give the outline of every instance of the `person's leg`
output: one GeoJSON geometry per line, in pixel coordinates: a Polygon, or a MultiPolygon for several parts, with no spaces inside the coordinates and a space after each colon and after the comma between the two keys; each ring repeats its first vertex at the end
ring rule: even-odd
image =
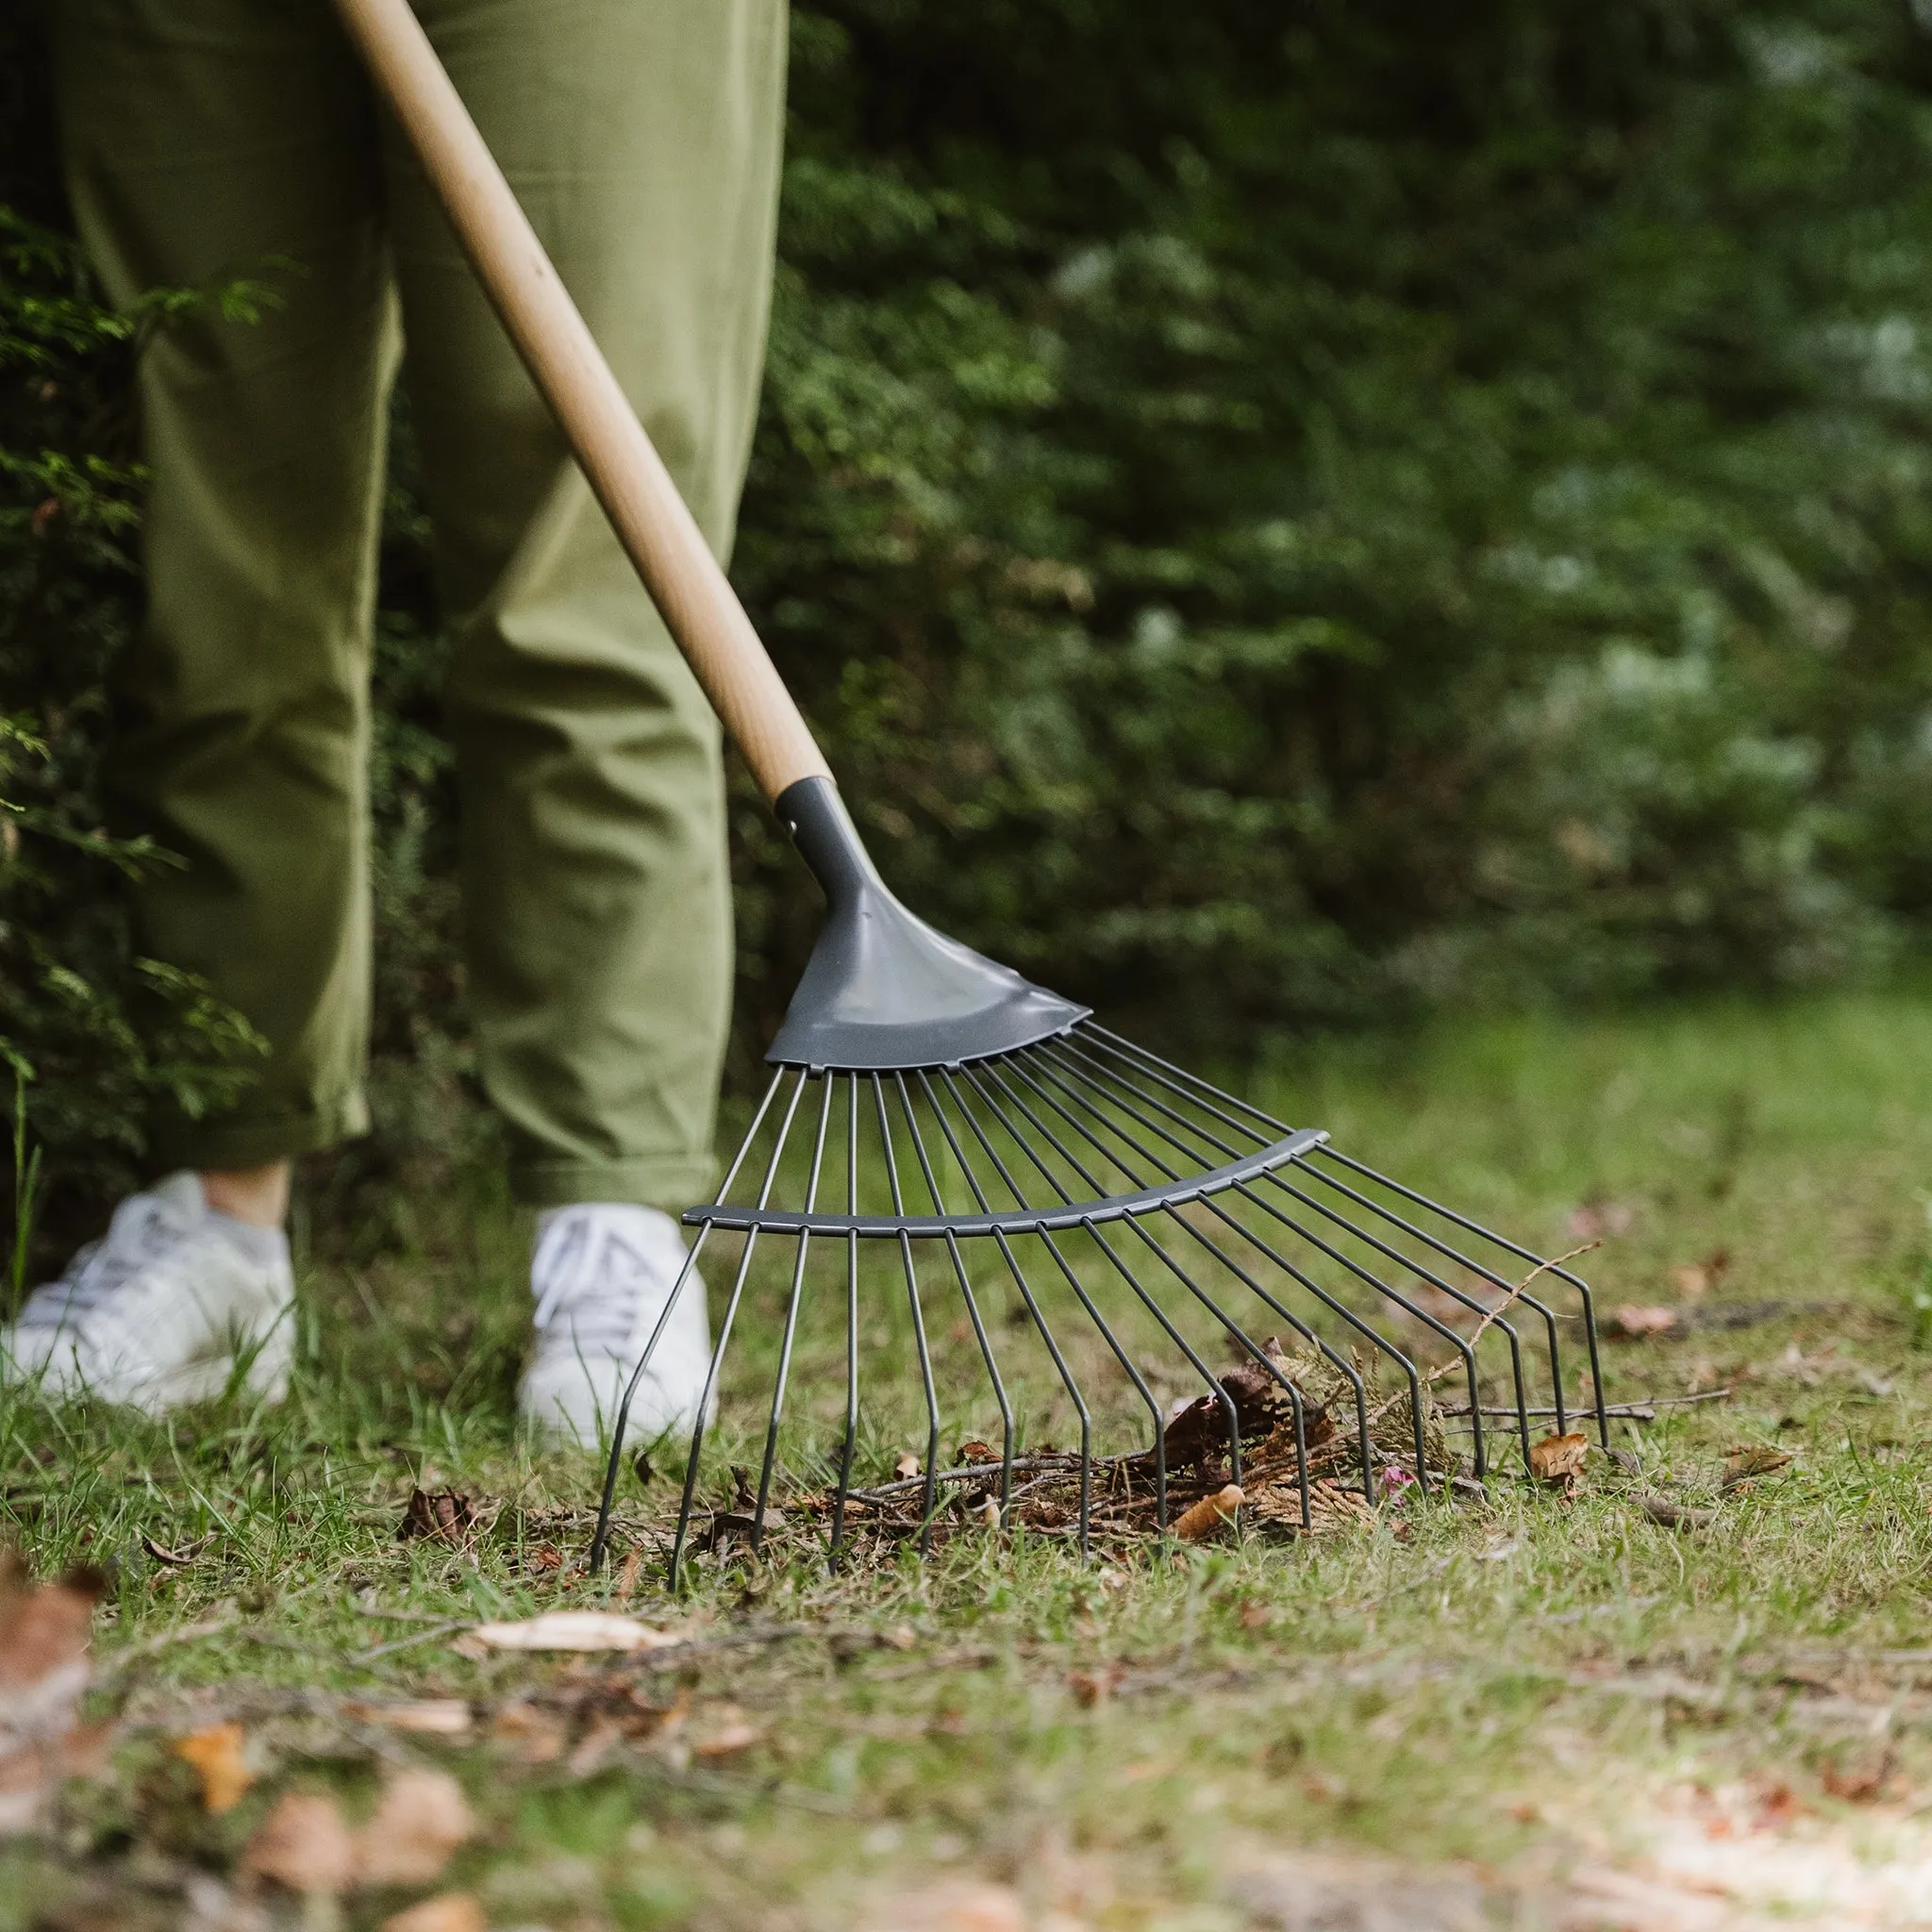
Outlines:
{"type": "MultiPolygon", "coordinates": [[[[593,1201],[678,1208],[699,1193],[710,1166],[716,1088],[729,1006],[730,930],[719,728],[397,137],[390,130],[392,230],[408,344],[406,363],[454,649],[448,709],[461,771],[470,988],[487,1088],[508,1125],[515,1195],[540,1208],[593,1201]]],[[[757,410],[773,258],[786,36],[783,0],[421,0],[423,22],[591,328],[720,556],[727,550],[757,410]]]]}
{"type": "Polygon", "coordinates": [[[112,298],[125,303],[153,286],[213,288],[241,275],[273,280],[280,299],[255,323],[224,319],[213,308],[159,331],[141,361],[141,398],[152,479],[143,535],[150,606],[141,638],[116,671],[117,742],[109,767],[125,817],[187,863],[156,871],[137,890],[142,946],[154,956],[202,974],[267,1038],[271,1050],[257,1083],[230,1113],[158,1123],[157,1152],[211,1174],[206,1192],[242,1219],[280,1220],[290,1158],[361,1131],[369,944],[365,790],[368,658],[386,386],[395,354],[374,109],[356,60],[324,0],[63,0],[51,9],[67,171],[82,236],[112,298]]]}

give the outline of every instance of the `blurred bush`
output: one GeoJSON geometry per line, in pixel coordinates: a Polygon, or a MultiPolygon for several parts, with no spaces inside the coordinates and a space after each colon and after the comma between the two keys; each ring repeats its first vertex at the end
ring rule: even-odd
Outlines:
{"type": "MultiPolygon", "coordinates": [[[[1409,0],[1220,0],[1163,10],[1115,0],[817,0],[794,12],[791,125],[770,379],[733,571],[897,887],[948,929],[1190,1051],[1474,999],[1627,997],[1699,984],[1796,985],[1867,974],[1921,939],[1932,911],[1932,59],[1913,12],[1872,0],[1626,0],[1595,9],[1485,0],[1448,16],[1409,0]]],[[[341,1186],[468,1141],[447,762],[435,701],[441,650],[404,438],[385,538],[377,771],[379,1138],[341,1186]]],[[[123,562],[65,561],[22,631],[23,558],[49,578],[34,463],[87,460],[96,430],[29,394],[7,405],[0,517],[1,707],[40,734],[55,704],[84,795],[101,661],[135,608],[123,562]]],[[[740,787],[741,1074],[775,1023],[816,924],[815,895],[740,787]]],[[[20,0],[0,0],[0,61],[19,97],[0,121],[0,199],[56,221],[49,137],[20,0]]],[[[77,875],[36,903],[44,942],[109,918],[77,875]]],[[[136,496],[117,472],[111,541],[117,558],[136,496]]]]}

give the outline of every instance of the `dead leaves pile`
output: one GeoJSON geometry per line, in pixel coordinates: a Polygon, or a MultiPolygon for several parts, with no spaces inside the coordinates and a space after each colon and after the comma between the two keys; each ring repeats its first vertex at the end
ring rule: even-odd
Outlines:
{"type": "MultiPolygon", "coordinates": [[[[1355,1375],[1364,1390],[1371,1457],[1381,1487],[1395,1494],[1414,1481],[1416,1427],[1407,1385],[1389,1397],[1378,1389],[1376,1358],[1362,1356],[1346,1368],[1312,1348],[1291,1351],[1272,1336],[1262,1346],[1266,1360],[1243,1359],[1216,1376],[1227,1401],[1213,1391],[1174,1404],[1165,1420],[1160,1450],[1092,1459],[1091,1533],[1100,1541],[1141,1541],[1162,1533],[1160,1474],[1165,1462],[1165,1532],[1192,1542],[1214,1537],[1239,1522],[1279,1535],[1330,1534],[1374,1523],[1376,1513],[1363,1492],[1355,1375]],[[1240,1479],[1237,1483],[1228,1418],[1231,1405],[1240,1443],[1240,1479]],[[1303,1523],[1303,1474],[1307,1480],[1308,1523],[1303,1523]]],[[[936,1498],[932,1540],[1018,1525],[1046,1536],[1069,1537],[1078,1531],[1081,1458],[1045,1444],[1016,1459],[1010,1503],[1002,1509],[1000,1454],[983,1441],[962,1443],[955,1466],[927,1479],[916,1456],[901,1455],[893,1481],[845,1499],[844,1533],[889,1547],[928,1529],[923,1515],[929,1479],[936,1498]]],[[[1459,1471],[1425,1384],[1420,1415],[1425,1470],[1433,1481],[1445,1482],[1459,1471]]],[[[719,1548],[727,1534],[748,1534],[753,1498],[741,1492],[731,1509],[720,1512],[704,1547],[719,1548]]],[[[831,1491],[788,1497],[787,1509],[822,1531],[839,1506],[831,1491]]],[[[766,1532],[786,1519],[766,1509],[766,1532]]]]}

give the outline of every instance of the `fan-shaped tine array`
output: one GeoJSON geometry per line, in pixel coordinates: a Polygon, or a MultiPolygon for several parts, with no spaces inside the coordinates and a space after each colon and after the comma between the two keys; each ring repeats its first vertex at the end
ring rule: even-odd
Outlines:
{"type": "MultiPolygon", "coordinates": [[[[1607,1437],[1589,1287],[1576,1275],[1333,1148],[1322,1131],[1292,1128],[1108,1030],[1088,1023],[1039,1045],[961,1065],[906,1070],[778,1069],[714,1201],[686,1214],[695,1238],[678,1293],[691,1291],[701,1255],[739,1242],[686,1466],[670,1562],[675,1579],[690,1544],[712,1407],[750,1297],[773,1311],[751,1349],[764,1429],[755,1479],[740,1469],[734,1518],[756,1549],[785,1499],[822,1516],[835,1563],[858,1529],[930,1541],[958,1504],[976,1494],[982,1517],[1092,1545],[1096,1535],[1168,1530],[1182,1504],[1222,1483],[1251,1484],[1264,1523],[1306,1532],[1351,1489],[1370,1507],[1394,1474],[1425,1491],[1490,1473],[1499,1427],[1527,1462],[1535,1417],[1570,1428],[1562,1328],[1581,1327],[1591,1409],[1607,1437]],[[867,1431],[922,1443],[917,1472],[858,1485],[867,1431]],[[864,1386],[869,1360],[910,1346],[917,1412],[903,1413],[889,1372],[864,1386]],[[949,1428],[963,1445],[953,1468],[941,1467],[949,1428]],[[1108,1430],[1123,1439],[1113,1454],[1095,1453],[1108,1430]],[[791,1400],[804,1351],[806,1399],[791,1400]]],[[[631,1400],[670,1315],[668,1307],[616,1414],[593,1559],[603,1557],[631,1400]]]]}

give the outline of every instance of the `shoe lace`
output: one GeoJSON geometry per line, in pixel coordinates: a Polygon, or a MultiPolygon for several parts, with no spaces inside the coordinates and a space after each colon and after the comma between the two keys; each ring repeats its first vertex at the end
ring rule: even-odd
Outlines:
{"type": "Polygon", "coordinates": [[[129,1280],[175,1243],[181,1232],[164,1204],[154,1196],[137,1195],[125,1202],[116,1213],[106,1237],[78,1250],[60,1277],[35,1290],[19,1314],[20,1326],[55,1325],[90,1316],[117,1298],[129,1280]]]}
{"type": "Polygon", "coordinates": [[[555,1220],[537,1242],[531,1274],[540,1287],[533,1320],[540,1336],[560,1319],[566,1323],[574,1344],[582,1352],[622,1352],[635,1333],[641,1305],[657,1274],[647,1256],[611,1228],[597,1226],[590,1216],[569,1216],[555,1220]]]}

